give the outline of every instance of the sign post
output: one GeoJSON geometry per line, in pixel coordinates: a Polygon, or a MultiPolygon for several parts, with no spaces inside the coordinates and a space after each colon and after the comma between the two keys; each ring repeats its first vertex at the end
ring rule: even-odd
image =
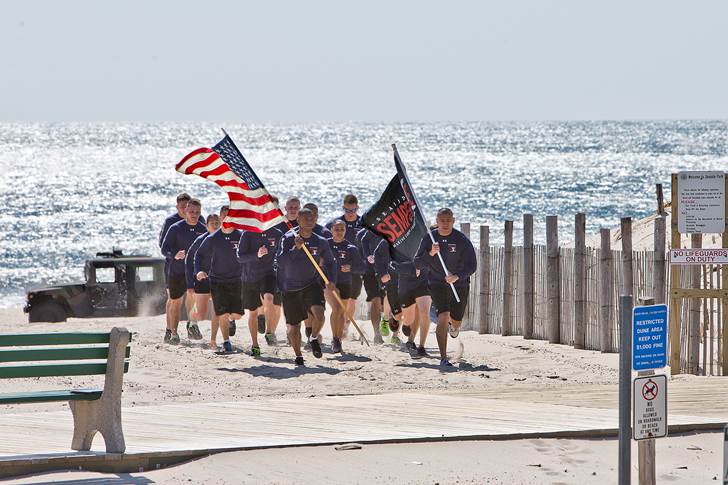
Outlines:
{"type": "Polygon", "coordinates": [[[619,438],[618,485],[631,485],[631,447],[630,416],[631,370],[632,338],[631,319],[633,308],[633,295],[620,295],[619,302],[620,349],[619,356],[619,438]]]}

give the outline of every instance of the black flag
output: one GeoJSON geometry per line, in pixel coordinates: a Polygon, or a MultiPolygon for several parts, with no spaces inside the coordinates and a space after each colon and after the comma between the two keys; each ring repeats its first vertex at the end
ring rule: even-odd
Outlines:
{"type": "Polygon", "coordinates": [[[399,262],[412,261],[427,230],[422,217],[417,207],[412,201],[407,183],[399,174],[394,176],[377,202],[362,215],[362,225],[387,241],[390,247],[390,254],[393,260],[399,262]]]}

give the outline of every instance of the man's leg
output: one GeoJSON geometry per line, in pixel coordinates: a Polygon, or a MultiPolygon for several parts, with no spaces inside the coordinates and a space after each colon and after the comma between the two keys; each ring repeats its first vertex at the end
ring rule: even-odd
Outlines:
{"type": "MultiPolygon", "coordinates": [[[[275,334],[275,326],[277,325],[277,321],[274,321],[275,317],[275,311],[276,305],[274,305],[274,295],[270,293],[265,293],[263,296],[263,313],[265,317],[266,323],[266,333],[275,334]]],[[[277,308],[280,310],[280,307],[277,308]]]]}
{"type": "Polygon", "coordinates": [[[302,357],[301,350],[301,343],[300,322],[294,325],[290,324],[287,324],[287,335],[291,346],[293,350],[296,357],[302,357]]]}
{"type": "Polygon", "coordinates": [[[251,337],[253,352],[255,355],[255,348],[259,348],[258,340],[258,336],[257,319],[259,313],[262,309],[262,306],[254,310],[249,310],[248,323],[249,330],[251,337]]]}
{"type": "Polygon", "coordinates": [[[191,314],[193,307],[195,303],[195,296],[194,289],[187,289],[185,296],[185,304],[186,314],[189,321],[191,318],[191,314]]]}
{"type": "Polygon", "coordinates": [[[170,304],[168,316],[168,329],[170,329],[173,335],[177,335],[178,326],[181,306],[182,304],[182,297],[176,299],[170,300],[170,304]]]}
{"type": "Polygon", "coordinates": [[[418,314],[417,319],[418,321],[417,330],[420,334],[420,346],[425,347],[427,337],[429,332],[430,322],[429,314],[431,305],[431,296],[423,296],[416,299],[417,312],[418,314]]]}
{"type": "Polygon", "coordinates": [[[230,339],[228,323],[230,317],[230,313],[224,313],[218,316],[219,326],[222,336],[224,342],[230,339]]]}
{"type": "Polygon", "coordinates": [[[382,339],[381,332],[379,328],[379,324],[381,319],[382,307],[382,299],[379,297],[374,297],[370,302],[370,319],[374,331],[375,341],[381,341],[382,339]]]}
{"type": "Polygon", "coordinates": [[[400,316],[401,320],[401,325],[410,327],[410,333],[408,337],[408,341],[413,343],[415,338],[417,325],[416,316],[417,318],[417,309],[415,304],[404,307],[400,316]]]}
{"type": "Polygon", "coordinates": [[[219,317],[213,312],[211,319],[211,327],[210,348],[214,350],[217,348],[216,340],[219,327],[219,317]]]}
{"type": "Polygon", "coordinates": [[[440,352],[441,360],[447,359],[447,347],[448,329],[448,325],[450,321],[450,312],[443,312],[438,314],[438,320],[436,330],[436,335],[438,346],[440,352]]]}

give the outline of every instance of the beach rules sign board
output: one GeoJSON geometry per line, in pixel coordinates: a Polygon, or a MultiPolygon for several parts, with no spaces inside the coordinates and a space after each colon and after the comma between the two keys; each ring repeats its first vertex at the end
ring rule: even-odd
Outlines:
{"type": "Polygon", "coordinates": [[[667,419],[667,380],[666,375],[654,375],[635,378],[633,382],[633,439],[639,440],[667,437],[668,424],[667,419]]]}
{"type": "Polygon", "coordinates": [[[728,264],[728,249],[724,248],[707,249],[697,248],[683,248],[679,249],[671,249],[669,253],[670,264],[689,265],[722,264],[728,264]]]}
{"type": "Polygon", "coordinates": [[[639,306],[633,307],[633,347],[632,360],[633,370],[637,371],[658,369],[667,366],[667,321],[668,317],[667,306],[663,304],[657,305],[639,306]]]}
{"type": "Polygon", "coordinates": [[[690,171],[678,173],[678,229],[680,233],[700,234],[709,233],[723,233],[725,229],[725,173],[720,171],[690,171]]]}

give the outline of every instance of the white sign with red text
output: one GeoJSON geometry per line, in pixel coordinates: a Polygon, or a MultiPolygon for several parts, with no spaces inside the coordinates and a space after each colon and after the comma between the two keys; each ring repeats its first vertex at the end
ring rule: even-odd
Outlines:
{"type": "Polygon", "coordinates": [[[707,249],[695,248],[688,248],[684,249],[671,249],[669,253],[670,264],[687,265],[724,264],[728,264],[728,249],[722,248],[707,249]]]}

